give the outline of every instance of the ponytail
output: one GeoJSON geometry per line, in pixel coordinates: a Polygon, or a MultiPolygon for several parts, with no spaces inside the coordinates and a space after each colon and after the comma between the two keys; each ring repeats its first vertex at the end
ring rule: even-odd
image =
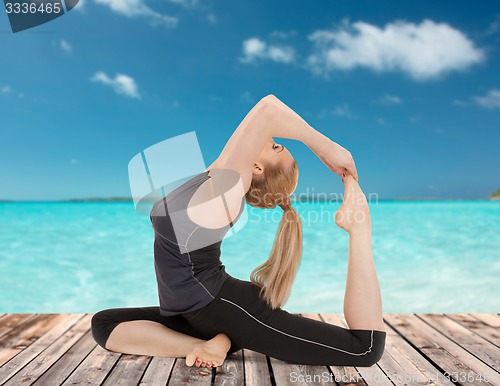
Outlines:
{"type": "Polygon", "coordinates": [[[284,199],[269,199],[269,194],[272,197],[283,196],[283,191],[290,192],[295,188],[298,175],[298,168],[295,161],[290,172],[275,168],[265,172],[265,178],[252,184],[246,196],[248,203],[253,206],[264,208],[272,208],[279,205],[283,212],[268,260],[254,269],[250,276],[250,281],[261,288],[260,294],[273,309],[281,307],[289,297],[302,258],[302,225],[300,217],[291,204],[287,193],[284,199]]]}

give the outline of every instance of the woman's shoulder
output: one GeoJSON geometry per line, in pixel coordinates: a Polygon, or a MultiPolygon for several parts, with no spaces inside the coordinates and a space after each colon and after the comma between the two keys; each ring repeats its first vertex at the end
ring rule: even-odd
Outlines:
{"type": "Polygon", "coordinates": [[[188,215],[191,220],[202,227],[210,229],[218,229],[231,224],[239,217],[244,206],[244,199],[245,193],[240,175],[236,170],[225,168],[213,168],[207,169],[209,178],[198,187],[189,201],[188,206],[188,215]]]}
{"type": "Polygon", "coordinates": [[[189,200],[199,186],[208,179],[208,171],[206,170],[179,182],[181,183],[169,192],[163,191],[164,196],[154,202],[150,214],[152,216],[164,216],[171,212],[181,210],[186,210],[189,200]]]}

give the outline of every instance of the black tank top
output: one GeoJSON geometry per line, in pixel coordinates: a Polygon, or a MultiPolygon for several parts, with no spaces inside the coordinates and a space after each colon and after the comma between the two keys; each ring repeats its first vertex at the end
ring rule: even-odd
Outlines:
{"type": "Polygon", "coordinates": [[[211,229],[202,227],[190,220],[186,210],[191,198],[201,184],[211,178],[208,170],[196,175],[155,203],[151,211],[150,218],[155,231],[154,250],[154,259],[160,307],[160,314],[164,316],[171,316],[200,309],[212,301],[219,291],[228,274],[220,260],[221,251],[220,247],[224,236],[239,218],[244,208],[245,198],[242,198],[242,204],[239,214],[234,222],[218,229],[211,229]]]}

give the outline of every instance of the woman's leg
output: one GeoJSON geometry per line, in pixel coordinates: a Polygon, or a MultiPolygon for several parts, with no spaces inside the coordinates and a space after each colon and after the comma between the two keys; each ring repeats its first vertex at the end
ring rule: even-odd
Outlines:
{"type": "Polygon", "coordinates": [[[372,253],[371,236],[371,222],[369,209],[366,198],[355,179],[349,175],[344,178],[345,184],[344,201],[336,216],[336,223],[349,233],[348,269],[345,295],[344,300],[344,313],[349,329],[372,329],[384,331],[381,294],[372,253]]]}
{"type": "Polygon", "coordinates": [[[337,224],[347,230],[350,236],[347,285],[344,304],[345,314],[349,329],[290,314],[282,309],[271,309],[259,295],[260,288],[249,282],[228,278],[215,300],[195,317],[190,319],[190,323],[201,331],[214,332],[213,328],[228,335],[234,344],[292,363],[316,365],[371,366],[379,360],[384,352],[386,333],[384,329],[380,292],[371,250],[371,226],[368,206],[366,200],[357,182],[350,175],[346,179],[344,202],[336,218],[337,224]]]}
{"type": "Polygon", "coordinates": [[[194,345],[204,341],[188,335],[183,334],[168,328],[156,322],[145,320],[137,320],[120,323],[113,331],[110,335],[106,343],[105,348],[111,351],[139,355],[146,355],[168,357],[186,357],[189,352],[194,348],[194,345]]]}
{"type": "Polygon", "coordinates": [[[229,277],[214,300],[194,318],[188,318],[189,322],[197,329],[208,333],[221,332],[227,335],[233,344],[245,348],[291,363],[314,365],[370,366],[377,362],[383,354],[386,335],[385,331],[365,329],[349,329],[291,314],[281,309],[271,309],[259,295],[260,288],[250,282],[229,277]]]}
{"type": "Polygon", "coordinates": [[[209,335],[203,334],[195,329],[180,315],[169,317],[162,316],[159,312],[159,307],[144,307],[140,308],[117,308],[100,311],[93,316],[91,324],[93,337],[99,345],[108,350],[118,352],[130,354],[170,357],[186,357],[187,365],[193,365],[198,358],[197,366],[209,367],[221,365],[230,347],[233,353],[239,349],[235,346],[231,347],[231,341],[223,334],[215,334],[209,335]]]}

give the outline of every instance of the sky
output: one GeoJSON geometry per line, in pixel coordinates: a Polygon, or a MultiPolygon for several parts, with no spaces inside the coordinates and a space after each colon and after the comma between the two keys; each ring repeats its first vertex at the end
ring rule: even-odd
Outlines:
{"type": "MultiPolygon", "coordinates": [[[[500,187],[500,4],[496,1],[420,1],[416,2],[347,0],[210,1],[206,0],[84,0],[70,12],[46,24],[16,34],[11,31],[4,7],[0,9],[0,199],[21,200],[52,200],[92,197],[130,196],[127,163],[138,152],[158,142],[195,130],[206,166],[213,162],[234,130],[260,98],[273,93],[313,127],[350,151],[355,159],[363,190],[382,199],[428,198],[483,199],[500,187]]],[[[302,142],[276,138],[293,153],[301,172],[296,194],[341,193],[343,183],[302,142]]]]}

